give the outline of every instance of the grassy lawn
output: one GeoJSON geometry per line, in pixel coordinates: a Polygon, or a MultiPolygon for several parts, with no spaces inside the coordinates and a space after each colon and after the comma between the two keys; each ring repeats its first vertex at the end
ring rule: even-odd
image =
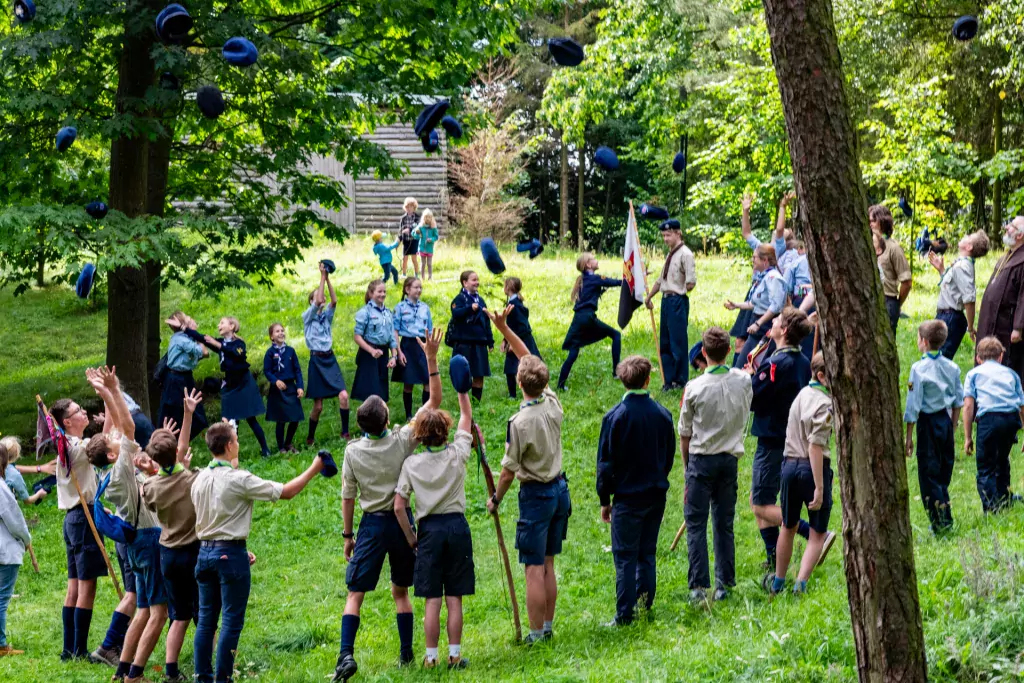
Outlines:
{"type": "MultiPolygon", "coordinates": [[[[771,602],[759,587],[763,549],[747,500],[754,438],[740,464],[740,491],[736,525],[738,587],[710,612],[688,605],[686,542],[674,553],[667,548],[682,519],[683,467],[675,466],[659,551],[659,593],[652,613],[630,628],[611,630],[600,626],[614,614],[614,577],[608,528],[600,522],[594,484],[595,455],[601,417],[624,393],[612,376],[608,342],[584,350],[562,398],[567,413],[562,440],[574,507],[565,553],[556,561],[561,588],[553,642],[527,650],[513,645],[510,613],[492,524],[484,509],[485,488],[475,466],[470,466],[467,513],[474,535],[478,595],[466,599],[464,651],[473,666],[455,676],[463,680],[854,681],[857,675],[840,549],[812,577],[809,594],[799,600],[787,594],[771,602]]],[[[1024,647],[1022,509],[983,518],[975,487],[973,460],[959,460],[952,487],[956,532],[949,540],[932,538],[920,501],[914,460],[907,462],[920,594],[932,681],[967,681],[1017,678],[1016,656],[1024,647]]],[[[256,505],[249,547],[257,556],[247,622],[240,644],[237,680],[324,681],[333,672],[345,595],[339,480],[317,480],[296,500],[256,505]]],[[[33,396],[40,392],[49,403],[63,395],[88,398],[82,370],[104,358],[106,311],[76,299],[70,290],[61,288],[0,297],[6,316],[0,360],[0,433],[30,436],[35,429],[33,396]]],[[[335,344],[350,386],[354,371],[353,313],[362,305],[366,282],[380,273],[366,239],[356,237],[345,249],[329,245],[311,252],[299,278],[280,277],[277,289],[231,292],[218,300],[194,299],[174,286],[164,293],[165,313],[181,307],[212,332],[221,314],[238,316],[253,359],[262,359],[269,323],[284,322],[304,368],[308,355],[301,338],[301,317],[319,258],[332,257],[339,267],[334,279],[340,298],[335,330],[335,344]]],[[[42,574],[23,568],[7,622],[11,641],[28,654],[0,660],[0,681],[101,681],[112,672],[93,665],[60,663],[60,611],[65,585],[61,516],[54,497],[28,511],[42,574]]],[[[521,276],[537,342],[554,375],[565,356],[560,345],[571,315],[568,297],[575,275],[574,254],[549,251],[533,262],[506,249],[508,274],[521,276]]],[[[398,640],[386,579],[365,601],[356,652],[362,681],[448,678],[449,673],[397,668],[398,640]]],[[[691,300],[691,343],[707,325],[730,326],[734,316],[720,305],[725,297],[742,298],[749,282],[748,261],[700,256],[697,287],[691,300]]],[[[438,250],[434,282],[426,285],[424,297],[442,326],[462,268],[483,268],[478,251],[443,244],[438,250]]],[[[474,416],[486,432],[493,464],[498,461],[505,421],[518,406],[506,397],[499,353],[494,354],[483,403],[474,416]]],[[[903,385],[917,353],[915,324],[933,315],[938,277],[920,270],[899,333],[903,385]]],[[[305,468],[313,453],[261,460],[252,434],[242,426],[243,465],[262,477],[285,481],[305,468]]],[[[623,338],[624,353],[655,354],[647,316],[640,310],[623,338]]],[[[108,580],[99,589],[89,646],[100,643],[116,599],[108,580]]],[[[343,449],[336,405],[329,403],[317,436],[339,457],[343,449]]],[[[502,523],[511,548],[517,514],[514,496],[502,508],[502,523]]],[[[499,279],[485,275],[483,294],[493,308],[503,300],[499,279]]],[[[618,292],[605,296],[600,317],[613,323],[618,292]]],[[[415,600],[417,656],[422,657],[422,600],[415,600]]],[[[159,681],[163,658],[161,641],[146,676],[159,681]]],[[[181,657],[184,671],[192,672],[191,630],[181,657]]],[[[602,260],[604,274],[615,277],[620,269],[618,256],[602,260]]],[[[957,359],[965,370],[971,365],[971,343],[966,339],[957,359]]],[[[979,263],[978,283],[986,283],[996,256],[979,263]]],[[[678,417],[679,393],[657,396],[678,417]]],[[[525,621],[523,571],[515,567],[516,584],[525,621]]],[[[393,384],[392,416],[402,418],[401,399],[393,384]]],[[[454,395],[445,379],[445,408],[457,412],[454,395]]],[[[196,376],[217,374],[215,360],[206,360],[196,376]]],[[[208,461],[204,445],[196,441],[197,464],[208,461]]],[[[1015,483],[1020,481],[1022,458],[1014,453],[1015,483]]],[[[390,307],[400,299],[397,288],[387,296],[390,307]]],[[[831,528],[840,529],[837,503],[831,528]]],[[[211,401],[211,418],[220,411],[211,401]]]]}

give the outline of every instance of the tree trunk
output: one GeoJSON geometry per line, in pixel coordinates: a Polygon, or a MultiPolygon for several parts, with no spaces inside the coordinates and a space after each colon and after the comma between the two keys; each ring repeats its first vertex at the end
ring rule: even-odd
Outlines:
{"type": "Polygon", "coordinates": [[[560,206],[559,239],[560,244],[564,244],[569,231],[569,184],[568,151],[565,141],[560,136],[560,206]]]}
{"type": "Polygon", "coordinates": [[[45,283],[45,270],[46,226],[45,225],[37,229],[39,246],[36,265],[37,270],[36,275],[36,285],[40,288],[44,287],[45,283]]]}
{"type": "MultiPolygon", "coordinates": [[[[990,234],[998,238],[1002,230],[1003,211],[1002,206],[1002,179],[996,178],[993,183],[992,192],[992,217],[990,234]]],[[[994,98],[993,115],[993,156],[997,155],[1002,149],[1003,126],[1002,115],[1002,100],[997,93],[994,98]]]]}
{"type": "Polygon", "coordinates": [[[585,146],[581,144],[578,149],[578,178],[577,221],[577,248],[582,251],[585,247],[584,240],[584,217],[585,195],[585,172],[586,158],[584,150],[585,146]]]}
{"type": "MultiPolygon", "coordinates": [[[[170,149],[173,130],[168,130],[167,134],[149,143],[148,178],[146,212],[154,216],[164,216],[166,192],[169,173],[170,149]]],[[[146,265],[147,291],[147,323],[146,368],[147,378],[151,378],[161,355],[161,333],[163,325],[160,307],[161,297],[161,282],[162,264],[157,261],[148,261],[146,265]]],[[[155,418],[159,406],[160,390],[156,383],[149,382],[149,412],[155,418]]]]}
{"type": "Polygon", "coordinates": [[[865,191],[862,183],[856,138],[848,106],[830,0],[763,0],[786,122],[801,222],[823,325],[822,344],[834,398],[848,594],[860,681],[881,682],[925,682],[927,671],[912,542],[898,384],[899,363],[893,336],[885,311],[876,260],[869,235],[865,191]]]}

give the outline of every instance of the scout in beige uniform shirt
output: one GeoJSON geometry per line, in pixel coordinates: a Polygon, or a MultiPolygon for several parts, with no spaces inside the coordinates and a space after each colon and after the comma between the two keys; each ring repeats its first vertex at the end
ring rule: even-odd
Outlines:
{"type": "Polygon", "coordinates": [[[833,425],[831,396],[818,387],[822,386],[816,382],[812,382],[809,386],[804,388],[797,396],[790,411],[787,429],[784,456],[803,459],[810,459],[809,444],[822,446],[823,456],[826,460],[830,456],[829,445],[833,425]]]}
{"type": "Polygon", "coordinates": [[[750,375],[741,370],[720,365],[708,367],[703,375],[691,381],[686,388],[678,426],[678,433],[681,438],[690,438],[688,454],[710,455],[729,452],[740,458],[744,453],[744,439],[753,393],[750,375]]]}
{"type": "MultiPolygon", "coordinates": [[[[88,459],[86,448],[90,439],[83,439],[69,435],[68,442],[69,449],[68,458],[85,502],[90,505],[94,499],[98,484],[95,471],[88,459]]],[[[58,498],[58,509],[66,511],[80,505],[81,501],[70,475],[62,466],[58,465],[56,474],[58,498]]]]}
{"type": "Polygon", "coordinates": [[[380,438],[368,436],[349,443],[346,448],[342,471],[342,498],[347,499],[358,499],[363,513],[393,512],[394,495],[404,464],[420,443],[413,438],[413,429],[411,425],[407,425],[396,431],[391,429],[380,438]]]}
{"type": "Polygon", "coordinates": [[[254,501],[276,502],[281,496],[283,484],[264,480],[244,470],[235,469],[225,461],[214,459],[209,466],[200,471],[192,486],[191,495],[196,511],[196,532],[199,540],[245,540],[249,535],[254,501]]]}
{"type": "Polygon", "coordinates": [[[562,455],[561,432],[563,417],[563,409],[556,394],[546,387],[540,399],[525,402],[521,410],[509,419],[505,454],[500,466],[514,473],[520,482],[533,482],[548,483],[559,477],[562,472],[562,455]]]}
{"type": "Polygon", "coordinates": [[[406,459],[394,491],[407,500],[415,493],[415,519],[419,521],[431,514],[464,513],[466,504],[464,483],[466,474],[466,465],[471,456],[472,438],[470,433],[458,429],[453,442],[438,450],[430,450],[406,459]]]}

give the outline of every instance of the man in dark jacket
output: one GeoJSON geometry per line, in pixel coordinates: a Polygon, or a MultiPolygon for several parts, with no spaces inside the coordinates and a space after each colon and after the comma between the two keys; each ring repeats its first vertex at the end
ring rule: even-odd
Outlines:
{"type": "Polygon", "coordinates": [[[1024,241],[1024,217],[1018,216],[1004,227],[1004,243],[1010,250],[997,263],[982,299],[977,335],[979,340],[989,336],[996,336],[1006,349],[1002,363],[1011,368],[1020,376],[1024,376],[1024,343],[1021,343],[1024,332],[1024,249],[1020,248],[1024,241]]]}

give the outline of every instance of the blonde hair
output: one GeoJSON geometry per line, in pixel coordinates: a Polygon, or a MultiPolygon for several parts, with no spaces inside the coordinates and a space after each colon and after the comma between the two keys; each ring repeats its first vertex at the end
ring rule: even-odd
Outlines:
{"type": "Polygon", "coordinates": [[[180,310],[176,310],[169,316],[167,320],[169,327],[176,332],[179,331],[187,326],[188,316],[180,310]],[[180,325],[179,329],[170,325],[170,321],[177,321],[180,325]]]}
{"type": "Polygon", "coordinates": [[[578,299],[582,287],[583,275],[587,269],[587,265],[593,258],[593,254],[589,252],[582,252],[576,262],[576,268],[580,273],[573,287],[571,294],[571,300],[574,304],[578,299]]]}
{"type": "Polygon", "coordinates": [[[436,228],[436,219],[431,209],[428,208],[423,211],[421,217],[420,222],[420,226],[429,224],[431,228],[436,228]]]}
{"type": "Polygon", "coordinates": [[[984,230],[979,230],[971,235],[972,239],[971,256],[973,258],[981,258],[988,254],[990,247],[990,241],[988,236],[984,230]]]}
{"type": "Polygon", "coordinates": [[[999,361],[1005,350],[1004,346],[996,336],[989,336],[982,339],[977,343],[976,350],[976,354],[978,359],[983,362],[990,360],[999,361]]]}
{"type": "Polygon", "coordinates": [[[233,333],[236,335],[240,332],[240,323],[238,319],[234,317],[230,316],[224,316],[221,320],[226,320],[232,328],[233,333]]]}
{"type": "Polygon", "coordinates": [[[520,361],[517,378],[525,393],[532,397],[540,397],[550,380],[549,370],[542,359],[534,355],[526,355],[520,361]]]}
{"type": "Polygon", "coordinates": [[[0,447],[6,448],[9,456],[9,463],[14,463],[21,457],[21,445],[19,439],[14,436],[7,436],[0,439],[0,447]]]}
{"type": "Polygon", "coordinates": [[[408,299],[409,291],[414,284],[418,282],[421,282],[420,278],[413,276],[409,276],[404,280],[403,285],[403,297],[408,299]]]}
{"type": "Polygon", "coordinates": [[[371,233],[371,237],[374,242],[380,242],[383,237],[383,232],[379,230],[375,230],[371,233]]]}
{"type": "Polygon", "coordinates": [[[415,197],[410,196],[406,197],[403,203],[403,208],[409,208],[410,206],[415,210],[418,206],[418,202],[415,197]]]}

